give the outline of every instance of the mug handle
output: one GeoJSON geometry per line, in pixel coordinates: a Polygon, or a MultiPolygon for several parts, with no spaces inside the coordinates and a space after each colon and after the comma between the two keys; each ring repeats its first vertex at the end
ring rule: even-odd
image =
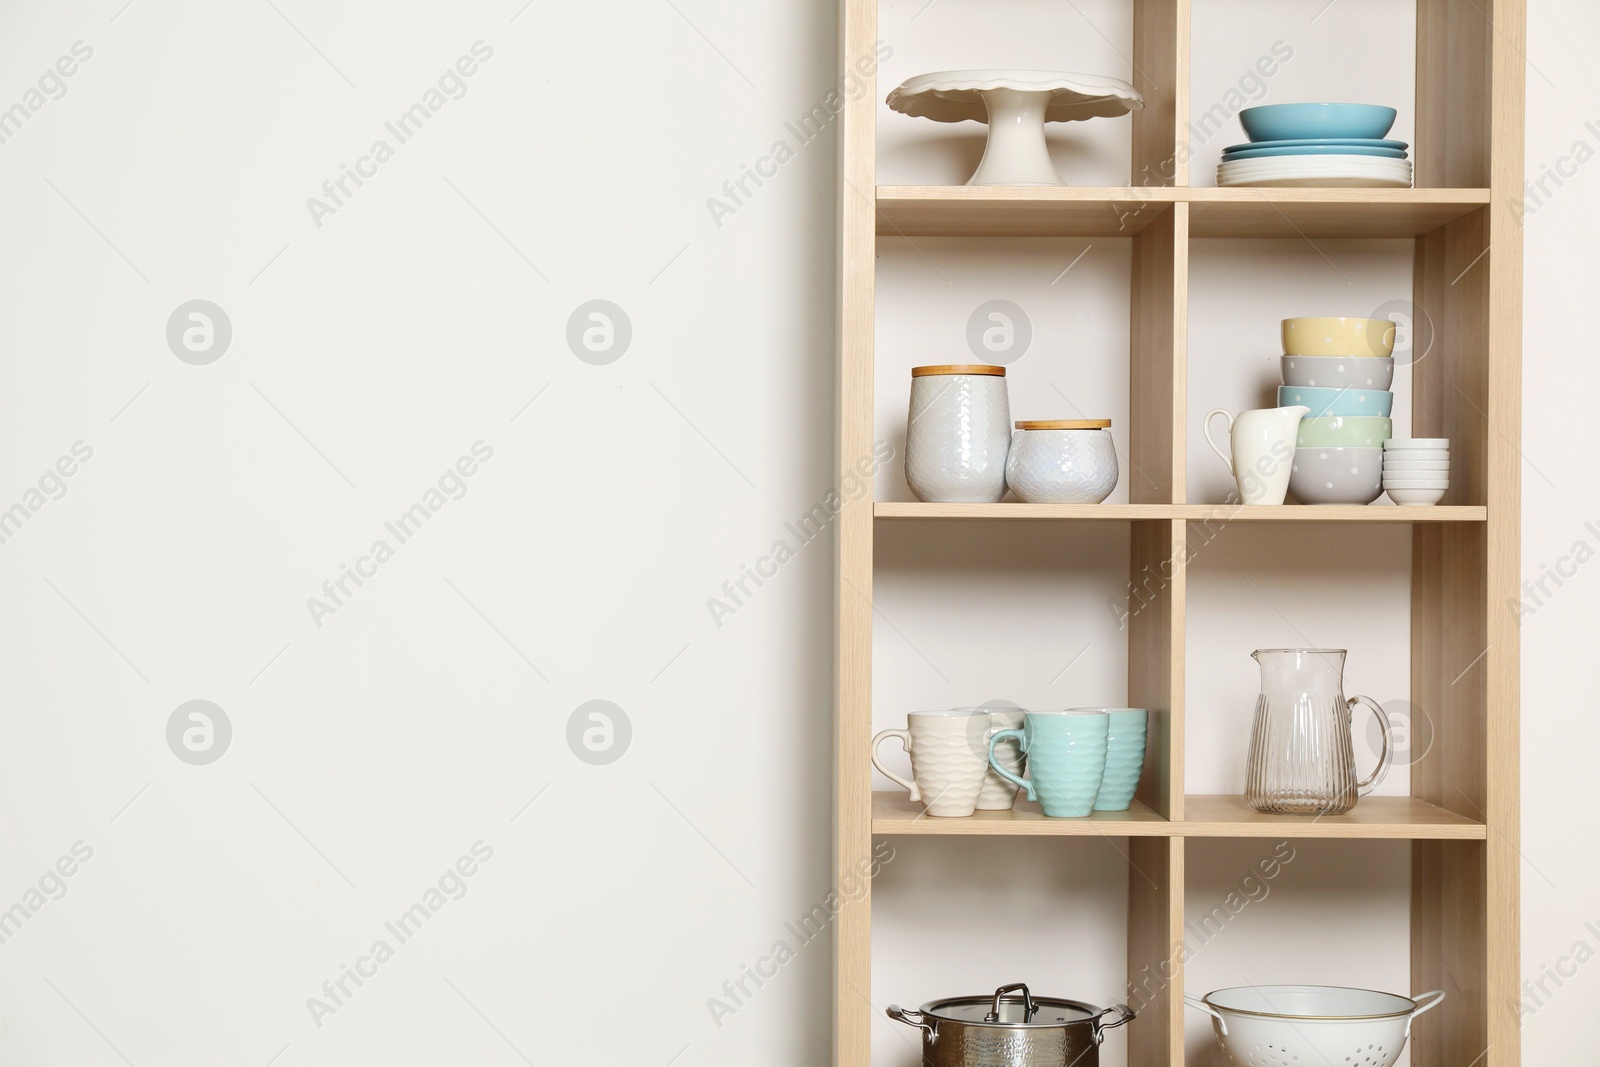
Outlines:
{"type": "Polygon", "coordinates": [[[1020,746],[1024,745],[1024,730],[1017,728],[1009,728],[990,733],[988,744],[988,763],[990,768],[1006,780],[1024,789],[1029,800],[1033,801],[1037,799],[1032,782],[1021,778],[1007,770],[997,762],[994,752],[994,747],[999,741],[1008,737],[1016,737],[1020,746]]]}
{"type": "Polygon", "coordinates": [[[1347,699],[1347,706],[1352,714],[1357,703],[1365,703],[1376,715],[1383,727],[1383,746],[1378,763],[1373,772],[1368,778],[1357,783],[1358,795],[1365,796],[1383,780],[1392,764],[1393,754],[1391,739],[1393,728],[1392,723],[1386,711],[1376,701],[1364,696],[1357,696],[1347,699]]]}
{"type": "Polygon", "coordinates": [[[908,791],[912,802],[920,802],[921,798],[920,792],[914,782],[903,779],[887,768],[879,759],[878,750],[882,741],[891,738],[899,738],[909,754],[911,741],[909,731],[904,729],[887,729],[875,735],[870,747],[872,765],[881,773],[908,791]]]}
{"type": "Polygon", "coordinates": [[[1212,450],[1221,458],[1228,468],[1231,474],[1235,472],[1231,455],[1218,446],[1211,434],[1211,424],[1213,417],[1220,413],[1225,417],[1230,435],[1233,429],[1234,416],[1225,409],[1219,408],[1211,411],[1207,414],[1203,423],[1204,436],[1212,450]]]}

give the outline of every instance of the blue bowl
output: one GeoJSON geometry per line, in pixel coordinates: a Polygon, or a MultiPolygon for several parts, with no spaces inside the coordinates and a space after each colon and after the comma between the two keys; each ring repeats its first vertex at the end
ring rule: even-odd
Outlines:
{"type": "Polygon", "coordinates": [[[1319,138],[1385,138],[1396,120],[1396,109],[1376,105],[1341,103],[1298,103],[1265,105],[1242,110],[1239,114],[1240,123],[1251,141],[1268,141],[1319,138]]]}
{"type": "Polygon", "coordinates": [[[1318,418],[1332,416],[1364,416],[1389,418],[1392,412],[1393,396],[1392,391],[1295,386],[1278,387],[1278,407],[1304,406],[1310,409],[1306,418],[1318,418]]]}

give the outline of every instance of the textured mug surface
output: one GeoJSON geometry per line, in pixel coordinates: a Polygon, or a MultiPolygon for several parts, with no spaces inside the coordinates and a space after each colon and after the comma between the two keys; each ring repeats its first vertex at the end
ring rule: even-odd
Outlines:
{"type": "MultiPolygon", "coordinates": [[[[986,765],[986,772],[976,804],[976,810],[1010,810],[1014,805],[1018,787],[986,765]]],[[[1025,710],[1018,708],[990,708],[956,709],[988,714],[990,729],[1008,729],[1021,727],[1025,719],[1025,710]]],[[[995,745],[995,753],[1000,765],[1020,776],[1023,772],[1024,760],[1018,739],[1009,738],[995,745]]]]}
{"type": "Polygon", "coordinates": [[[1109,721],[1106,761],[1100,788],[1093,806],[1095,811],[1126,811],[1130,806],[1142,774],[1148,734],[1148,713],[1147,709],[1106,708],[1102,709],[1071,709],[1083,711],[1105,711],[1109,721]]]}
{"type": "Polygon", "coordinates": [[[1005,377],[985,374],[938,374],[912,378],[908,416],[905,473],[908,485],[920,501],[997,503],[1006,492],[1005,471],[1011,436],[1011,424],[1005,377]]]}
{"type": "Polygon", "coordinates": [[[1096,504],[1106,499],[1116,487],[1119,473],[1116,449],[1109,429],[1022,429],[1013,436],[1007,466],[1007,483],[1020,499],[1029,503],[1065,503],[1096,504]]]}
{"type": "Polygon", "coordinates": [[[985,739],[991,731],[987,709],[958,709],[951,711],[912,712],[908,717],[908,729],[883,730],[872,739],[871,758],[875,768],[908,791],[912,800],[923,803],[930,817],[963,817],[972,815],[988,770],[985,739]],[[909,781],[894,773],[878,759],[879,743],[892,737],[902,740],[909,753],[913,776],[909,781]]]}
{"type": "Polygon", "coordinates": [[[1087,817],[1092,813],[1105,771],[1109,717],[1104,711],[1028,712],[1021,730],[1004,730],[993,734],[990,740],[990,766],[1026,790],[1029,799],[1039,802],[1045,814],[1052,817],[1087,817]],[[996,744],[1008,736],[1020,737],[1031,777],[1025,782],[998,765],[992,751],[996,744]]]}

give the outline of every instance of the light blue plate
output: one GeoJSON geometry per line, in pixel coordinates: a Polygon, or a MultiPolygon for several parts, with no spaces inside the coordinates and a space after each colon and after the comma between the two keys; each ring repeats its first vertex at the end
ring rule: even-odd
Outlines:
{"type": "Polygon", "coordinates": [[[1224,153],[1253,149],[1310,146],[1354,146],[1378,148],[1405,149],[1409,147],[1407,142],[1391,139],[1361,138],[1336,138],[1330,137],[1249,142],[1226,147],[1224,153]]]}
{"type": "Polygon", "coordinates": [[[1407,158],[1404,150],[1358,146],[1290,146],[1273,148],[1255,148],[1226,152],[1222,158],[1223,162],[1243,159],[1316,155],[1377,157],[1399,159],[1407,158]]]}

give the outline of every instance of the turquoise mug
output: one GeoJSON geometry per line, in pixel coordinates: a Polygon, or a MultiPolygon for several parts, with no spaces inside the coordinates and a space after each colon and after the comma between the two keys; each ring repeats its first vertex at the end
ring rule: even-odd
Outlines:
{"type": "Polygon", "coordinates": [[[1038,801],[1047,817],[1084,818],[1092,813],[1105,769],[1110,719],[1104,711],[1073,711],[1027,712],[1023,727],[995,732],[989,739],[989,764],[996,773],[1026,790],[1028,799],[1038,801]],[[1027,759],[1030,778],[1025,781],[1000,764],[994,754],[995,744],[1009,737],[1017,738],[1027,759]]]}
{"type": "Polygon", "coordinates": [[[1122,708],[1081,708],[1072,710],[1106,712],[1109,722],[1106,762],[1098,795],[1093,806],[1095,811],[1126,811],[1130,807],[1142,774],[1148,733],[1148,711],[1144,709],[1122,708]]]}

